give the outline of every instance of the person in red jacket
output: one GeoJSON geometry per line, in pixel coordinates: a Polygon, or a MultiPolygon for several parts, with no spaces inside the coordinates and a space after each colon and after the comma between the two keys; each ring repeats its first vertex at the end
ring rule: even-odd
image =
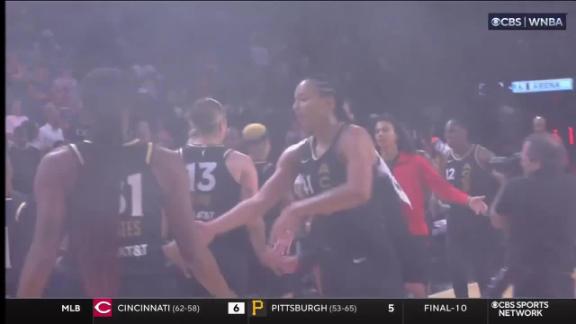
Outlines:
{"type": "Polygon", "coordinates": [[[417,153],[407,133],[392,116],[384,114],[376,118],[374,130],[376,143],[380,154],[388,164],[397,180],[409,198],[412,206],[404,205],[403,212],[407,220],[411,236],[410,241],[409,255],[405,256],[405,270],[404,277],[406,290],[416,298],[427,298],[428,239],[430,231],[425,218],[427,193],[432,192],[442,201],[459,204],[466,205],[478,214],[487,212],[487,207],[483,196],[471,197],[453,186],[442,177],[430,162],[422,155],[417,153]]]}

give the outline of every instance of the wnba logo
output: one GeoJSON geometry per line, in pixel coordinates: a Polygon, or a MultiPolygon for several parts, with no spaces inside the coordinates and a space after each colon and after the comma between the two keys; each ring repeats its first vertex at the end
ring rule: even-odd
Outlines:
{"type": "Polygon", "coordinates": [[[520,13],[492,13],[488,15],[488,24],[489,30],[566,30],[566,13],[532,13],[528,14],[520,13]]]}
{"type": "Polygon", "coordinates": [[[94,299],[93,302],[93,317],[112,317],[112,299],[94,299]]]}

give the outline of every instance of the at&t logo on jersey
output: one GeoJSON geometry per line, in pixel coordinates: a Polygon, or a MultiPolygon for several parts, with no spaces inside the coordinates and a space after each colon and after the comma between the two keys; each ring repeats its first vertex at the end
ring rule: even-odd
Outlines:
{"type": "Polygon", "coordinates": [[[112,299],[93,299],[93,317],[112,317],[112,299]]]}

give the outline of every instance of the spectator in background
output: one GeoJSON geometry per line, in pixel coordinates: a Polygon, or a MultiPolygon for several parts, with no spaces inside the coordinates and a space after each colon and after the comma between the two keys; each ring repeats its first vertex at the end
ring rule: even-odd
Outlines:
{"type": "Polygon", "coordinates": [[[51,86],[48,79],[48,68],[44,66],[38,66],[34,71],[32,78],[28,84],[27,91],[29,102],[25,107],[29,110],[24,112],[33,120],[37,122],[43,122],[42,110],[49,101],[50,99],[50,88],[51,86]]]}
{"type": "Polygon", "coordinates": [[[556,140],[560,143],[562,143],[562,138],[556,133],[551,133],[548,128],[546,118],[545,118],[541,116],[535,116],[533,120],[533,133],[536,134],[551,134],[555,140],[556,140]]]}
{"type": "Polygon", "coordinates": [[[41,146],[39,136],[39,128],[37,124],[31,121],[28,121],[23,124],[26,126],[26,132],[28,140],[30,146],[35,148],[42,153],[40,147],[41,149],[41,146]]]}
{"type": "Polygon", "coordinates": [[[46,122],[47,120],[46,124],[39,128],[39,138],[40,150],[44,152],[49,151],[54,148],[54,145],[60,141],[64,141],[63,129],[61,127],[60,111],[56,107],[53,103],[49,103],[44,107],[46,122]]]}
{"type": "Polygon", "coordinates": [[[38,133],[37,127],[31,121],[25,121],[14,130],[14,145],[9,149],[8,154],[13,170],[13,176],[12,181],[14,189],[24,194],[32,194],[33,184],[36,171],[42,155],[40,151],[35,147],[31,143],[38,133]]]}
{"type": "MultiPolygon", "coordinates": [[[[547,121],[544,117],[540,116],[536,116],[533,120],[533,134],[550,134],[554,140],[556,140],[559,144],[563,144],[563,140],[562,139],[558,134],[557,132],[551,133],[548,129],[547,125],[547,121]]],[[[566,153],[564,164],[565,162],[565,167],[569,168],[570,160],[569,156],[566,153]]]]}
{"type": "Polygon", "coordinates": [[[6,75],[6,86],[7,92],[17,97],[24,98],[27,96],[28,86],[28,78],[29,76],[28,67],[21,62],[19,57],[16,53],[11,53],[8,57],[6,68],[7,68],[6,75]]]}
{"type": "Polygon", "coordinates": [[[48,29],[41,30],[41,32],[37,41],[33,44],[34,52],[36,59],[48,62],[49,64],[54,65],[58,63],[62,58],[63,53],[61,47],[58,43],[56,39],[55,35],[52,30],[48,29]]]}
{"type": "Polygon", "coordinates": [[[541,116],[536,116],[533,120],[533,132],[536,134],[540,134],[547,133],[548,131],[547,126],[547,122],[545,118],[541,116]]]}
{"type": "Polygon", "coordinates": [[[514,289],[514,298],[574,298],[574,280],[571,275],[575,265],[573,246],[576,242],[576,183],[576,177],[563,172],[566,151],[562,143],[557,142],[550,134],[532,134],[525,140],[521,155],[521,163],[525,176],[512,179],[505,185],[496,197],[491,218],[493,225],[498,228],[502,228],[508,233],[508,263],[510,276],[514,289]]]}
{"type": "Polygon", "coordinates": [[[53,81],[52,86],[52,100],[57,106],[69,108],[74,110],[74,109],[78,108],[79,95],[78,90],[78,83],[76,79],[72,76],[71,70],[66,68],[61,71],[59,76],[53,81]]]}
{"type": "Polygon", "coordinates": [[[11,100],[10,107],[10,113],[6,117],[6,132],[8,139],[11,139],[15,129],[19,126],[24,122],[28,120],[28,117],[23,115],[22,100],[18,98],[11,100]]]}
{"type": "Polygon", "coordinates": [[[26,75],[26,71],[25,67],[21,62],[19,56],[14,52],[10,52],[7,56],[7,66],[6,64],[7,72],[6,70],[7,76],[7,80],[14,81],[12,82],[24,81],[26,75]]]}

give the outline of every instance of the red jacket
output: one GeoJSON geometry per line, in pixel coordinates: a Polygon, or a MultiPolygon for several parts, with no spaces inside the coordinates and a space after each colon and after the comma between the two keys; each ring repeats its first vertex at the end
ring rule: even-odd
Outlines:
{"type": "Polygon", "coordinates": [[[468,195],[450,184],[441,176],[426,158],[416,153],[406,153],[400,152],[392,168],[392,172],[410,200],[412,208],[407,205],[403,204],[403,213],[407,217],[409,229],[412,235],[425,236],[429,235],[429,229],[425,218],[426,204],[425,198],[427,193],[431,191],[436,194],[439,199],[445,202],[467,205],[468,195]]]}

